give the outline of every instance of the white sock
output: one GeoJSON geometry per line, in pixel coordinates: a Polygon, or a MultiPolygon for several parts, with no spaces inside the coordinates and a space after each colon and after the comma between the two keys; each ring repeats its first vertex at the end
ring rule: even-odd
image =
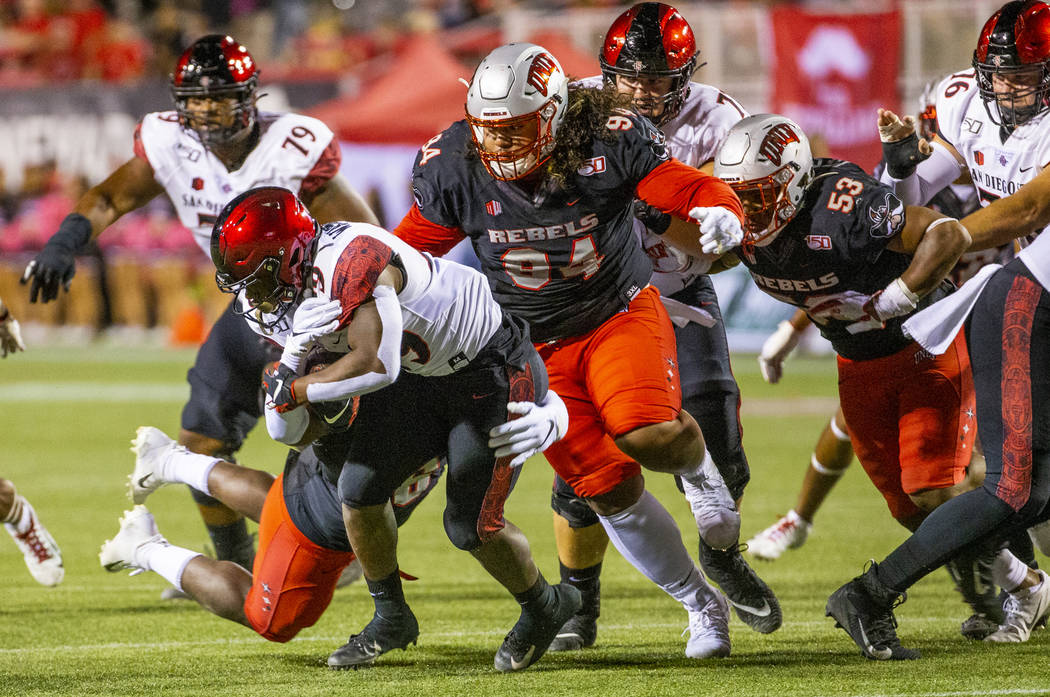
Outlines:
{"type": "Polygon", "coordinates": [[[16,495],[11,509],[7,517],[3,522],[12,526],[17,534],[25,533],[29,529],[31,521],[31,507],[26,499],[20,495],[16,495]]]}
{"type": "Polygon", "coordinates": [[[1028,566],[1021,561],[1007,549],[1003,549],[997,554],[991,568],[992,579],[997,585],[1009,591],[1017,589],[1025,579],[1029,570],[1028,566]]]}
{"type": "Polygon", "coordinates": [[[713,591],[702,574],[696,567],[681,541],[681,534],[671,515],[648,491],[644,491],[639,501],[621,512],[608,516],[598,516],[613,545],[641,573],[690,610],[699,610],[709,594],[713,591]]]}
{"type": "Polygon", "coordinates": [[[162,461],[160,475],[162,479],[186,484],[206,494],[211,495],[208,480],[211,470],[222,459],[213,456],[200,454],[182,449],[174,449],[169,457],[162,461]]]}
{"type": "Polygon", "coordinates": [[[181,584],[181,578],[186,565],[194,558],[202,555],[198,552],[172,545],[161,537],[158,541],[151,541],[141,545],[135,552],[134,564],[146,570],[155,572],[160,575],[179,590],[183,590],[181,584]]]}

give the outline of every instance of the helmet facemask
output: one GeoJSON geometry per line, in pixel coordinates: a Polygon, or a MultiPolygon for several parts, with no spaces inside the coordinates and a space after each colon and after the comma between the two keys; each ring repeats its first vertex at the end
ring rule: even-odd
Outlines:
{"type": "MultiPolygon", "coordinates": [[[[798,200],[793,200],[790,185],[798,172],[796,163],[787,163],[768,176],[737,182],[728,182],[741,201],[744,214],[744,243],[758,246],[768,245],[775,237],[794,217],[797,212],[798,200]]],[[[801,192],[808,182],[808,175],[805,181],[798,184],[801,192]]]]}
{"type": "Polygon", "coordinates": [[[492,177],[504,181],[520,179],[530,174],[546,161],[553,150],[555,142],[555,129],[554,116],[558,109],[553,97],[539,111],[520,116],[500,119],[479,119],[467,114],[467,118],[479,157],[492,177]],[[515,143],[522,142],[520,146],[507,150],[491,150],[486,147],[498,141],[515,143]]]}
{"type": "Polygon", "coordinates": [[[243,291],[244,303],[235,312],[266,329],[273,329],[298,301],[302,291],[293,285],[285,284],[280,280],[281,260],[275,257],[266,257],[253,271],[239,280],[226,269],[217,269],[215,276],[216,283],[220,291],[237,295],[243,291]],[[264,319],[263,314],[269,317],[264,319]]]}
{"type": "Polygon", "coordinates": [[[647,70],[643,67],[634,69],[612,66],[605,62],[604,58],[600,58],[602,72],[606,85],[615,90],[619,90],[617,75],[632,81],[670,77],[670,85],[667,91],[656,97],[647,97],[632,100],[634,107],[644,116],[658,126],[663,125],[679,114],[689,92],[689,82],[697,64],[695,55],[686,65],[676,70],[647,70]]]}
{"type": "Polygon", "coordinates": [[[257,118],[256,96],[255,91],[257,78],[253,77],[243,85],[232,87],[224,86],[210,89],[204,86],[172,87],[176,110],[182,127],[195,133],[203,144],[209,147],[231,145],[246,138],[255,126],[257,118]]]}
{"type": "MultiPolygon", "coordinates": [[[[1012,129],[1022,125],[1050,107],[1050,72],[1046,63],[1016,66],[1002,66],[1001,62],[981,63],[975,59],[974,64],[980,96],[985,102],[989,116],[993,123],[1012,129]],[[990,108],[993,102],[997,108],[990,108]]],[[[1000,56],[992,56],[993,61],[1000,56]]]]}

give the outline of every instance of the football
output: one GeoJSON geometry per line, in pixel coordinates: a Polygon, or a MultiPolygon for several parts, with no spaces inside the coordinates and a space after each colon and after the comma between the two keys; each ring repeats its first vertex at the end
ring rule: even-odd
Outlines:
{"type": "MultiPolygon", "coordinates": [[[[306,405],[313,421],[319,422],[327,432],[339,432],[347,430],[356,417],[359,406],[359,397],[355,397],[344,400],[325,402],[312,402],[306,405]]],[[[342,354],[329,351],[319,346],[315,346],[308,352],[303,361],[301,369],[303,374],[310,374],[324,369],[340,358],[342,354]]]]}

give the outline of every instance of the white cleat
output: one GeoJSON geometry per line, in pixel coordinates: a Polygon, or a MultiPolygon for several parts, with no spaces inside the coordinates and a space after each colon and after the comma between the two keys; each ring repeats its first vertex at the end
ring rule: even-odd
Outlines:
{"type": "Polygon", "coordinates": [[[22,502],[23,509],[22,518],[18,525],[5,522],[4,526],[23,554],[25,562],[33,578],[39,583],[46,586],[55,586],[64,579],[64,568],[59,547],[49,532],[40,522],[32,506],[23,497],[22,502]]]}
{"type": "Polygon", "coordinates": [[[120,521],[120,528],[116,536],[102,545],[99,555],[101,565],[108,571],[115,572],[126,569],[132,570],[132,576],[147,570],[136,559],[138,550],[147,543],[168,543],[160,534],[152,515],[144,505],[137,505],[132,509],[125,512],[120,521]]]}
{"type": "Polygon", "coordinates": [[[171,482],[161,476],[163,462],[176,450],[186,450],[161,431],[153,427],[144,426],[138,428],[135,439],[131,441],[131,450],[136,456],[135,468],[129,478],[128,489],[130,497],[135,504],[142,504],[151,493],[171,482]]]}
{"type": "Polygon", "coordinates": [[[1024,589],[1008,594],[1004,604],[1005,618],[997,631],[985,637],[984,641],[1003,643],[1017,643],[1026,642],[1034,629],[1046,623],[1050,612],[1050,577],[1044,570],[1037,570],[1042,582],[1033,589],[1024,589]]]}
{"type": "Polygon", "coordinates": [[[710,590],[710,598],[699,610],[689,611],[689,625],[687,630],[690,634],[685,651],[687,657],[696,659],[726,657],[730,655],[731,645],[729,634],[729,605],[724,595],[717,590],[708,586],[710,590]]]}
{"type": "Polygon", "coordinates": [[[703,476],[692,481],[682,478],[683,490],[692,511],[701,537],[710,547],[720,550],[728,549],[737,545],[739,540],[740,515],[725,483],[711,460],[707,458],[703,470],[703,476]]]}
{"type": "Polygon", "coordinates": [[[755,535],[747,543],[747,547],[750,554],[759,559],[770,561],[778,559],[787,549],[794,549],[803,545],[812,527],[811,523],[801,517],[792,509],[788,514],[780,518],[776,523],[755,535]]]}

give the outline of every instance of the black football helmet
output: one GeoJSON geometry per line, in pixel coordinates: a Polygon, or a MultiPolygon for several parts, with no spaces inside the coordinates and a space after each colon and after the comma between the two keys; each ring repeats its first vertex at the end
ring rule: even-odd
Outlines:
{"type": "Polygon", "coordinates": [[[616,75],[638,78],[671,77],[672,81],[669,91],[660,98],[664,105],[663,111],[653,119],[658,127],[678,114],[688,93],[689,82],[695,69],[698,53],[693,32],[689,24],[675,8],[662,3],[644,2],[631,7],[614,20],[604,40],[599,57],[602,73],[607,84],[614,84],[616,75]]]}
{"type": "Polygon", "coordinates": [[[1012,129],[1025,123],[1050,107],[1050,5],[1039,0],[1014,0],[1005,4],[987,20],[981,32],[973,60],[979,91],[992,121],[1007,129],[1012,129]],[[1008,88],[996,90],[992,80],[996,76],[1013,85],[1008,88]],[[998,109],[990,108],[993,101],[998,109]]]}
{"type": "Polygon", "coordinates": [[[195,132],[205,146],[227,145],[246,138],[253,130],[257,121],[256,92],[259,72],[256,63],[245,47],[229,36],[209,35],[195,41],[180,57],[171,78],[171,87],[176,109],[182,126],[195,132]],[[190,108],[190,99],[209,99],[227,103],[211,104],[209,109],[190,108]]]}

